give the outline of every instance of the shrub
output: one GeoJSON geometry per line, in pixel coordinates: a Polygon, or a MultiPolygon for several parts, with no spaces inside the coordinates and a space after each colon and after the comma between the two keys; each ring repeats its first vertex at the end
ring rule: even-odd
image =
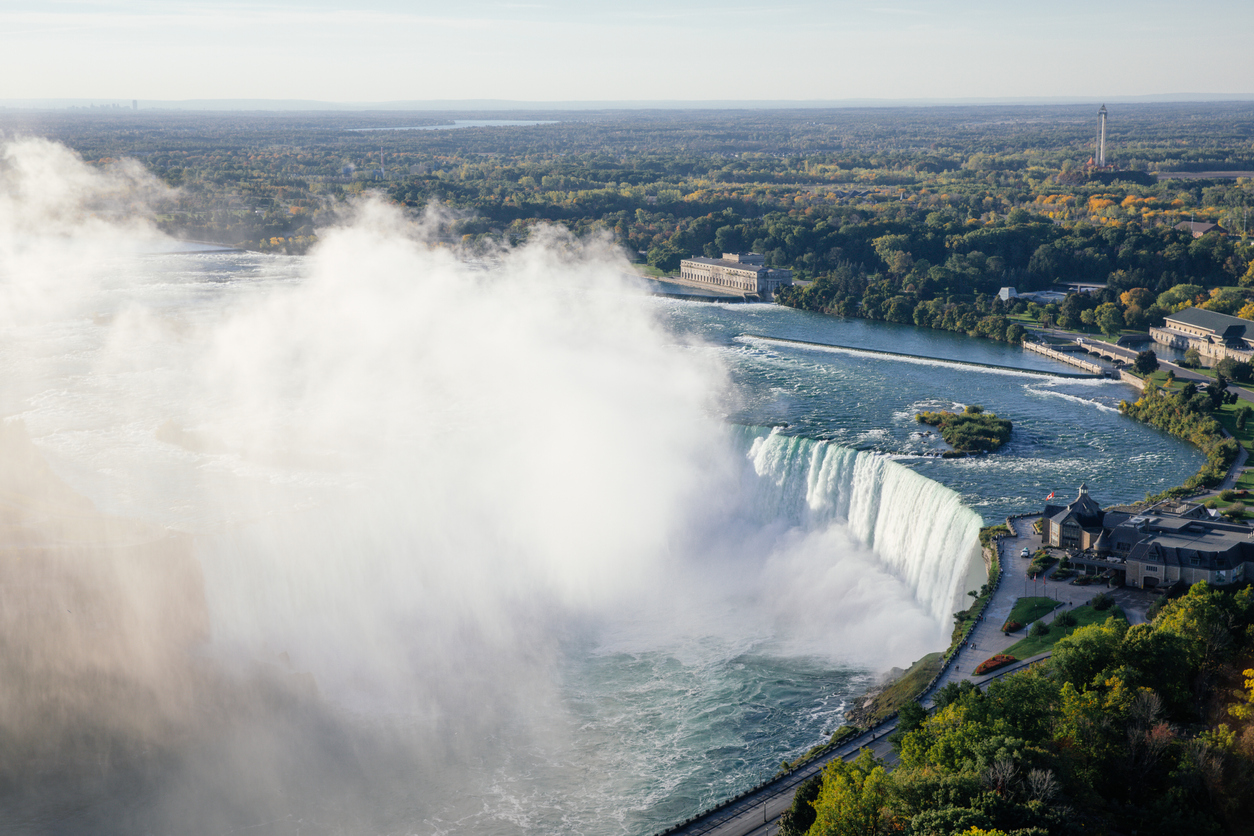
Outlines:
{"type": "Polygon", "coordinates": [[[1021,622],[1011,620],[1006,622],[1003,626],[1003,631],[1008,632],[1016,632],[1024,626],[1021,622]]]}
{"type": "Polygon", "coordinates": [[[1110,608],[1114,604],[1114,600],[1108,593],[1100,593],[1092,599],[1092,604],[1093,608],[1099,611],[1103,611],[1110,608]]]}
{"type": "Polygon", "coordinates": [[[1033,557],[1032,561],[1028,568],[1028,575],[1035,578],[1040,575],[1050,567],[1054,563],[1054,559],[1042,550],[1038,550],[1033,557]]]}
{"type": "Polygon", "coordinates": [[[975,676],[984,674],[1011,663],[1018,661],[1016,657],[1004,654],[998,654],[991,657],[978,665],[974,671],[975,676]]]}
{"type": "Polygon", "coordinates": [[[1033,637],[1039,637],[1047,635],[1049,632],[1049,625],[1042,621],[1035,621],[1029,631],[1029,635],[1033,637]]]}
{"type": "Polygon", "coordinates": [[[991,546],[993,539],[998,536],[1009,534],[1009,529],[1007,525],[1002,524],[982,528],[979,533],[979,538],[982,545],[987,546],[991,546]]]}
{"type": "Polygon", "coordinates": [[[1237,492],[1232,489],[1223,490],[1219,495],[1219,499],[1226,502],[1231,502],[1237,498],[1237,492]]]}

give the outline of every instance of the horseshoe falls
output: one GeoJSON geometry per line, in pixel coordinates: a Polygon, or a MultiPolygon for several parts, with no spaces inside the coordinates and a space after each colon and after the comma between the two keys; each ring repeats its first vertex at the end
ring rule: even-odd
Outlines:
{"type": "Polygon", "coordinates": [[[852,450],[838,445],[772,432],[754,439],[748,454],[758,481],[753,505],[763,521],[778,519],[809,530],[842,524],[912,591],[921,608],[943,623],[966,591],[960,588],[968,573],[968,564],[977,554],[978,533],[982,521],[953,490],[925,477],[879,453],[852,450]]]}

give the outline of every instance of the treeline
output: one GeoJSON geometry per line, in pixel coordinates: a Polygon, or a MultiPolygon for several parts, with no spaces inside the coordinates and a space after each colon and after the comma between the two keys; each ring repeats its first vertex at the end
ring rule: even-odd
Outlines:
{"type": "Polygon", "coordinates": [[[1065,836],[1084,833],[1213,834],[1246,832],[1254,807],[1254,672],[1251,667],[1254,596],[1248,588],[1235,593],[1218,591],[1201,582],[1161,608],[1150,623],[1130,626],[1119,619],[1081,628],[1057,643],[1049,662],[992,684],[983,693],[966,680],[940,689],[931,716],[918,707],[902,712],[892,743],[901,764],[891,772],[865,752],[854,762],[835,761],[799,791],[779,830],[782,836],[858,836],[889,833],[905,836],[1065,836]]]}
{"type": "Polygon", "coordinates": [[[1247,315],[1254,288],[1253,249],[1239,239],[1211,234],[1194,239],[1189,232],[1167,227],[1147,229],[1131,223],[1100,228],[1086,221],[1067,226],[1047,223],[1019,208],[990,223],[964,223],[952,214],[940,212],[900,217],[875,229],[862,227],[871,238],[860,247],[849,243],[829,253],[829,258],[854,253],[863,260],[845,259],[807,284],[787,289],[778,296],[781,303],[813,311],[924,326],[1014,342],[1022,340],[1023,326],[1005,318],[1009,314],[1025,315],[1034,321],[1066,328],[1099,330],[1112,336],[1124,329],[1161,325],[1164,316],[1192,304],[1232,315],[1247,315]],[[1023,291],[1045,288],[1062,277],[1107,285],[1093,294],[1070,294],[1059,304],[1044,305],[992,297],[1004,285],[1023,291]]]}
{"type": "Polygon", "coordinates": [[[1239,446],[1235,439],[1224,437],[1220,423],[1210,414],[1224,403],[1234,401],[1237,396],[1226,392],[1228,381],[1221,375],[1202,392],[1192,383],[1186,384],[1173,394],[1163,391],[1149,380],[1142,396],[1134,402],[1120,401],[1120,412],[1194,444],[1206,454],[1206,460],[1201,469],[1181,486],[1167,491],[1155,498],[1186,495],[1200,489],[1213,487],[1221,483],[1239,452],[1239,446]]]}
{"type": "Polygon", "coordinates": [[[673,269],[681,257],[752,247],[804,278],[821,278],[846,261],[891,278],[908,274],[919,292],[962,296],[1004,283],[1031,289],[1062,277],[1100,279],[1123,270],[1127,286],[1159,291],[1187,279],[1222,285],[1247,258],[1229,266],[1230,253],[1201,253],[1191,240],[1158,238],[1156,232],[1184,219],[1221,221],[1235,231],[1243,228],[1250,187],[1240,180],[1155,181],[1143,173],[1153,167],[1253,168],[1254,107],[1247,103],[1122,106],[1111,121],[1111,154],[1130,174],[1096,178],[1082,165],[1092,151],[1092,109],[1069,107],[993,107],[746,111],[620,111],[495,113],[201,114],[172,112],[62,113],[0,113],[0,130],[17,135],[42,135],[65,142],[98,166],[133,157],[181,192],[162,222],[171,232],[259,248],[287,248],[333,218],[337,205],[373,189],[408,207],[444,202],[463,216],[452,235],[525,237],[537,222],[561,223],[582,234],[604,229],[660,269],[673,269]],[[553,124],[456,130],[402,130],[476,118],[552,120],[553,124]],[[1107,230],[1150,230],[1149,240],[1105,240],[1107,230]],[[1021,209],[1042,228],[1026,230],[1016,214],[1011,233],[996,224],[1021,209]]]}

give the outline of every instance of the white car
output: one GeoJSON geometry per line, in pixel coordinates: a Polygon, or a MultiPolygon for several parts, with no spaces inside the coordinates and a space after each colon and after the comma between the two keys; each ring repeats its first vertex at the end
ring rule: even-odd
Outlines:
{"type": "Polygon", "coordinates": [[[1028,547],[1024,547],[1021,552],[1021,557],[1028,558],[1032,555],[1028,547]]]}

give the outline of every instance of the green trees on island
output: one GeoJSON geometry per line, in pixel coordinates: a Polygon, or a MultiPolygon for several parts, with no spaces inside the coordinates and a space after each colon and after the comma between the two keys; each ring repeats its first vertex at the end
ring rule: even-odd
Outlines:
{"type": "MultiPolygon", "coordinates": [[[[793,805],[813,810],[813,821],[805,828],[780,833],[837,836],[892,833],[907,836],[951,836],[992,833],[1014,836],[1068,836],[1081,833],[1208,834],[1242,832],[1254,811],[1254,672],[1247,663],[1254,648],[1254,592],[1220,592],[1200,582],[1181,597],[1167,602],[1151,623],[1131,626],[1118,619],[1079,628],[1056,644],[1050,662],[977,690],[968,682],[948,684],[936,694],[933,714],[915,722],[894,741],[901,763],[891,772],[865,752],[855,761],[829,764],[818,787],[809,786],[793,805]]],[[[794,811],[791,822],[807,823],[805,814],[794,811]]]]}
{"type": "Polygon", "coordinates": [[[985,413],[979,405],[968,405],[962,413],[924,411],[915,415],[918,422],[938,427],[944,441],[959,452],[989,452],[997,449],[1009,440],[1013,427],[1011,420],[1000,418],[993,413],[985,413]]]}

